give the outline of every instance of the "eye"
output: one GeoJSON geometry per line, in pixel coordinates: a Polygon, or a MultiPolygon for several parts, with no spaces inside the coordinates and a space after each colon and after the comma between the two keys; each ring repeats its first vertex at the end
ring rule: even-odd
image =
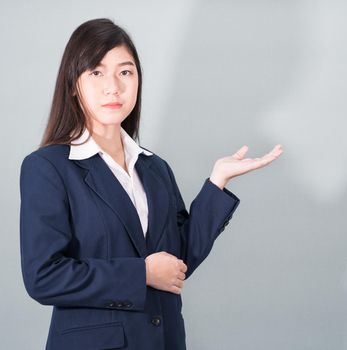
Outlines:
{"type": "Polygon", "coordinates": [[[127,76],[128,75],[132,75],[133,73],[129,70],[125,70],[121,72],[121,74],[127,76]],[[128,74],[122,74],[124,73],[130,73],[128,74]]]}
{"type": "Polygon", "coordinates": [[[101,75],[96,74],[93,73],[100,73],[101,74],[101,72],[97,70],[96,70],[91,73],[90,74],[90,75],[99,76],[101,75]]]}

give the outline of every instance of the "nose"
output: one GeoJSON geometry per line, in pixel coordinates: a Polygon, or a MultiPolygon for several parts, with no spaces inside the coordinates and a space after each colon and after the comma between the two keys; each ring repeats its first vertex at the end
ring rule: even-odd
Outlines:
{"type": "Polygon", "coordinates": [[[104,94],[106,95],[113,94],[118,95],[122,92],[123,88],[122,82],[116,77],[109,77],[105,83],[104,90],[104,94]]]}

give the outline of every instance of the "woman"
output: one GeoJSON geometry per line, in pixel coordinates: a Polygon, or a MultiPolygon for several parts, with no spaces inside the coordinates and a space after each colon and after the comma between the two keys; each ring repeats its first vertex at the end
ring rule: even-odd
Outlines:
{"type": "Polygon", "coordinates": [[[257,159],[244,158],[248,147],[243,147],[233,155],[217,160],[210,177],[205,180],[188,213],[170,167],[167,162],[152,152],[140,146],[134,141],[138,136],[140,117],[142,77],[138,54],[130,37],[124,30],[107,19],[96,19],[85,22],[74,31],[65,49],[58,75],[48,124],[40,147],[25,157],[21,166],[20,183],[21,198],[20,227],[21,258],[23,278],[28,294],[42,305],[54,305],[46,349],[52,350],[105,349],[178,350],[186,348],[181,296],[184,280],[188,278],[210,252],[214,241],[228,223],[239,203],[239,199],[224,187],[230,179],[270,163],[282,153],[281,146],[277,145],[269,154],[257,159]]]}

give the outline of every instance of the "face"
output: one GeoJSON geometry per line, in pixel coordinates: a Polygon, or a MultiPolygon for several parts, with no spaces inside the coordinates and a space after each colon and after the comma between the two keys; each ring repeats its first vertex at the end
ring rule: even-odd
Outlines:
{"type": "Polygon", "coordinates": [[[95,69],[86,71],[81,74],[77,81],[80,92],[80,98],[88,112],[81,106],[86,115],[90,117],[94,129],[96,129],[112,125],[120,124],[130,113],[133,109],[136,103],[138,86],[138,75],[134,59],[125,46],[118,46],[108,51],[99,64],[95,69]],[[119,105],[108,105],[106,104],[116,103],[119,105]]]}

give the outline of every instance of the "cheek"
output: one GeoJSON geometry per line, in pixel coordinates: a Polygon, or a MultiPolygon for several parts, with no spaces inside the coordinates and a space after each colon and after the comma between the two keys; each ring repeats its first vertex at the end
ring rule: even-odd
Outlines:
{"type": "Polygon", "coordinates": [[[136,82],[134,82],[131,87],[131,90],[130,88],[132,98],[136,100],[137,96],[138,87],[138,83],[136,82]]]}
{"type": "Polygon", "coordinates": [[[84,88],[84,96],[85,100],[88,105],[93,106],[96,102],[98,98],[98,91],[96,87],[92,85],[86,85],[84,88]]]}

